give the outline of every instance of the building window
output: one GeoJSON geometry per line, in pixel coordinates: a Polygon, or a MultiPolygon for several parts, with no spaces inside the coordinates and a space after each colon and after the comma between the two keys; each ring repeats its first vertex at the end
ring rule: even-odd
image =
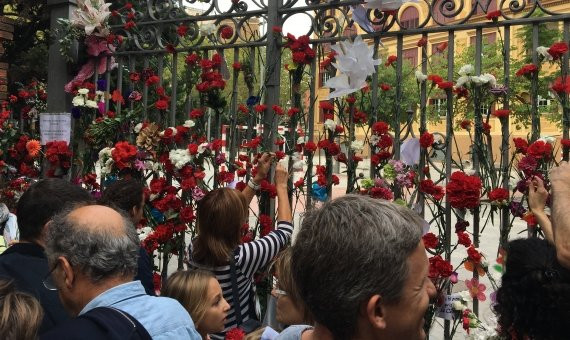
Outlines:
{"type": "MultiPolygon", "coordinates": [[[[497,0],[491,0],[488,8],[486,13],[488,13],[497,10],[497,0]]],[[[484,4],[483,2],[479,2],[476,6],[475,15],[479,14],[483,14],[485,13],[481,7],[485,5],[484,4]]],[[[474,0],[471,2],[474,3],[478,1],[474,0]]]]}
{"type": "Polygon", "coordinates": [[[539,95],[538,97],[538,101],[537,106],[539,110],[547,110],[551,107],[552,103],[552,99],[548,98],[545,98],[539,95]]]}
{"type": "Polygon", "coordinates": [[[416,67],[418,64],[418,48],[416,47],[414,48],[406,49],[402,51],[403,60],[407,60],[411,65],[412,67],[416,67]]]}
{"type": "Polygon", "coordinates": [[[319,87],[323,87],[327,80],[328,80],[331,78],[332,78],[331,74],[332,73],[325,68],[321,67],[319,69],[319,87]]]}
{"type": "Polygon", "coordinates": [[[401,16],[400,17],[400,23],[402,28],[411,29],[417,28],[419,25],[419,13],[416,7],[414,6],[409,6],[403,11],[401,16]]]}
{"type": "MultiPolygon", "coordinates": [[[[482,36],[482,40],[483,44],[492,44],[496,42],[496,33],[492,32],[494,33],[484,34],[482,36]]],[[[476,42],[476,36],[471,36],[470,39],[470,45],[475,46],[476,42]]]]}
{"type": "Polygon", "coordinates": [[[342,34],[345,37],[350,37],[354,36],[358,34],[356,25],[355,24],[351,24],[353,25],[346,26],[342,34]]]}
{"type": "Polygon", "coordinates": [[[431,106],[432,107],[432,111],[440,116],[445,116],[447,113],[447,99],[445,98],[433,98],[429,100],[430,107],[431,106]]]}

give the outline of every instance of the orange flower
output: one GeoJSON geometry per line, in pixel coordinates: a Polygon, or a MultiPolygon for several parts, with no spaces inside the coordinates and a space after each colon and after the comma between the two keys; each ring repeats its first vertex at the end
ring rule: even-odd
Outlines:
{"type": "Polygon", "coordinates": [[[38,156],[41,149],[41,145],[39,141],[32,139],[33,140],[29,140],[26,144],[26,151],[27,149],[29,155],[34,158],[38,156]]]}

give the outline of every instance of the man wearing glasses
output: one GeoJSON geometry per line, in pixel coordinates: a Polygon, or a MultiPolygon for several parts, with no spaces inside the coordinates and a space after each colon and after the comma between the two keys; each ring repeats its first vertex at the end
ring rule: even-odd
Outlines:
{"type": "Polygon", "coordinates": [[[83,205],[65,211],[55,216],[50,223],[46,237],[46,253],[51,270],[44,282],[47,289],[56,289],[64,307],[71,315],[80,317],[62,325],[43,335],[41,339],[90,339],[76,323],[84,321],[85,315],[100,307],[110,308],[128,318],[132,317],[144,327],[152,339],[200,339],[192,320],[186,310],[175,300],[164,297],[155,297],[147,295],[140,281],[132,281],[137,269],[137,261],[139,246],[138,236],[129,217],[109,207],[98,205],[83,205]]]}
{"type": "Polygon", "coordinates": [[[64,180],[52,178],[40,181],[33,184],[20,198],[17,205],[17,221],[20,237],[19,241],[4,251],[0,256],[0,277],[14,280],[18,289],[33,295],[39,300],[45,314],[39,331],[39,335],[66,320],[70,317],[63,308],[56,292],[46,290],[42,284],[42,279],[49,271],[47,258],[44,252],[46,225],[50,219],[68,204],[91,201],[91,195],[85,190],[64,180]]]}

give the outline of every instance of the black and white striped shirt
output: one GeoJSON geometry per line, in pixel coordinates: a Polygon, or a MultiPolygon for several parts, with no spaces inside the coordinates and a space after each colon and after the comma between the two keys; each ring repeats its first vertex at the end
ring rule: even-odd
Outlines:
{"type": "MultiPolygon", "coordinates": [[[[269,263],[288,243],[291,237],[293,229],[293,225],[289,222],[279,221],[276,229],[262,238],[240,245],[234,254],[235,258],[237,281],[242,318],[243,323],[250,318],[250,302],[249,304],[250,292],[254,291],[253,280],[253,276],[256,271],[269,263]]],[[[224,297],[230,306],[224,333],[211,334],[211,339],[224,339],[224,334],[226,331],[237,326],[235,315],[233,296],[232,292],[231,273],[229,264],[215,267],[201,265],[193,261],[192,256],[190,256],[190,260],[189,267],[204,269],[212,272],[216,277],[222,289],[224,297]]]]}

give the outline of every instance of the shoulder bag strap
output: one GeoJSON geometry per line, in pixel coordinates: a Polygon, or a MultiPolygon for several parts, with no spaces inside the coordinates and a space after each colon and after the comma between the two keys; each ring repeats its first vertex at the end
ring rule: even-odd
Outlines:
{"type": "Polygon", "coordinates": [[[237,276],[235,264],[234,252],[232,252],[229,260],[231,277],[232,290],[232,294],[234,307],[235,316],[238,328],[242,323],[241,304],[240,304],[238,287],[237,280],[237,276]]]}

